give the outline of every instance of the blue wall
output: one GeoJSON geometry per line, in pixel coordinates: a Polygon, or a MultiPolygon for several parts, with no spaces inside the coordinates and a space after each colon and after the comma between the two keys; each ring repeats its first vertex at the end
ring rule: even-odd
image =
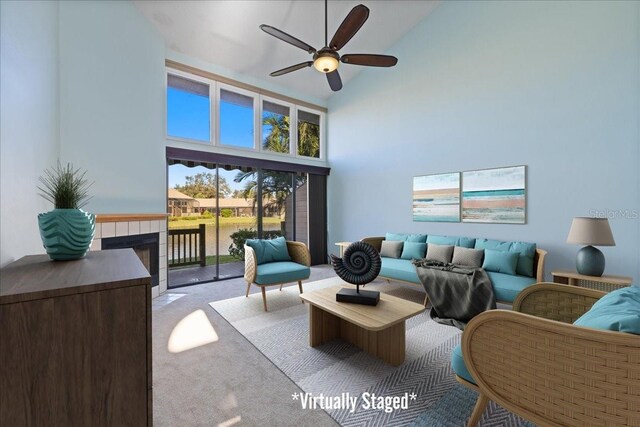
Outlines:
{"type": "Polygon", "coordinates": [[[165,50],[164,41],[131,2],[113,1],[99,2],[76,1],[60,3],[60,132],[61,158],[89,171],[87,175],[94,183],[91,189],[93,196],[86,209],[96,213],[157,213],[166,211],[166,186],[164,137],[165,85],[165,50]]]}
{"type": "Polygon", "coordinates": [[[384,234],[388,231],[459,235],[538,242],[538,246],[549,251],[546,272],[560,268],[574,268],[576,247],[565,243],[573,216],[609,215],[617,247],[602,248],[607,260],[606,273],[639,277],[640,239],[640,128],[640,2],[445,2],[389,51],[400,59],[395,69],[367,69],[330,99],[328,157],[332,171],[329,181],[329,249],[337,253],[334,242],[384,234]],[[450,224],[413,222],[411,215],[412,176],[514,165],[528,165],[527,225],[450,224]]]}
{"type": "Polygon", "coordinates": [[[51,209],[53,205],[38,195],[39,178],[45,169],[54,166],[59,155],[58,24],[58,3],[46,1],[12,2],[1,1],[0,6],[0,174],[0,267],[29,253],[44,253],[37,223],[37,214],[51,209]]]}

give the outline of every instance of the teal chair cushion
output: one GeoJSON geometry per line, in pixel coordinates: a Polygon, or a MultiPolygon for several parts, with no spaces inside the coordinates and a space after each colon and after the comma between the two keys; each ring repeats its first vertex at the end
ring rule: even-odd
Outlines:
{"type": "Polygon", "coordinates": [[[274,262],[257,265],[257,272],[255,280],[255,284],[266,285],[294,282],[306,279],[310,277],[310,268],[306,266],[289,261],[283,261],[279,262],[274,262]]]}
{"type": "Polygon", "coordinates": [[[625,332],[640,335],[640,287],[633,286],[616,290],[611,292],[600,299],[593,305],[591,309],[584,314],[574,322],[574,325],[613,331],[625,332]]]}
{"type": "Polygon", "coordinates": [[[484,261],[482,266],[483,270],[514,275],[516,274],[516,268],[518,260],[518,253],[512,252],[498,251],[500,250],[485,249],[484,261]]]}
{"type": "Polygon", "coordinates": [[[401,257],[403,259],[409,260],[416,259],[420,259],[424,258],[426,253],[427,247],[427,243],[411,242],[404,242],[401,257]]]}
{"type": "Polygon", "coordinates": [[[254,249],[256,256],[256,261],[258,265],[272,262],[287,261],[291,260],[287,247],[285,237],[280,237],[268,240],[260,239],[247,239],[245,244],[254,249]]]}
{"type": "Polygon", "coordinates": [[[465,364],[460,343],[453,349],[451,357],[451,362],[452,368],[455,374],[464,379],[474,384],[475,382],[465,364]]]}
{"type": "Polygon", "coordinates": [[[515,252],[518,253],[518,260],[516,268],[516,274],[532,277],[535,275],[533,270],[536,248],[536,243],[521,242],[501,241],[486,239],[475,239],[475,249],[491,249],[501,251],[515,252]]]}
{"type": "Polygon", "coordinates": [[[495,296],[497,301],[512,303],[520,292],[527,287],[536,283],[535,279],[524,276],[512,275],[496,272],[486,271],[492,283],[495,296]]]}
{"type": "Polygon", "coordinates": [[[381,257],[382,265],[379,275],[385,277],[406,281],[418,284],[422,284],[417,274],[415,266],[411,262],[410,260],[381,257]]]}
{"type": "Polygon", "coordinates": [[[394,233],[386,233],[385,240],[390,241],[416,242],[421,243],[425,243],[427,239],[427,235],[421,234],[416,234],[394,233]]]}

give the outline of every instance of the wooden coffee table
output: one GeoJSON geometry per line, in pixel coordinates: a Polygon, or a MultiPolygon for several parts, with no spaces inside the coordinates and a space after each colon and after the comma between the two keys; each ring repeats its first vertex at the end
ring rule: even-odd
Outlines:
{"type": "MultiPolygon", "coordinates": [[[[332,340],[340,338],[360,348],[394,366],[402,364],[405,358],[405,320],[420,313],[426,309],[423,305],[381,293],[380,300],[377,306],[370,306],[338,302],[336,300],[336,292],[343,287],[353,287],[338,278],[332,278],[313,283],[337,283],[333,286],[313,291],[306,291],[299,296],[309,305],[310,346],[315,347],[332,340]]],[[[312,288],[314,284],[310,283],[308,288],[312,288]]]]}

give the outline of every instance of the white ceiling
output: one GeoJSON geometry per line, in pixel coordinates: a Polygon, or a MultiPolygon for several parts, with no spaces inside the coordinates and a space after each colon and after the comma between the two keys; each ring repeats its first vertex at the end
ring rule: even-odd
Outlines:
{"type": "MultiPolygon", "coordinates": [[[[305,95],[322,99],[326,99],[333,93],[328,86],[325,76],[311,67],[277,77],[269,77],[270,72],[313,59],[310,54],[263,32],[259,27],[260,23],[271,25],[319,49],[324,46],[324,4],[323,0],[183,1],[156,1],[140,0],[133,2],[143,15],[153,24],[164,38],[167,48],[244,75],[263,80],[274,79],[273,83],[305,95]]],[[[399,0],[388,1],[376,0],[361,0],[370,10],[369,18],[360,30],[339,53],[373,53],[394,55],[392,46],[435,8],[438,2],[434,0],[413,1],[399,0]]],[[[348,0],[332,1],[328,3],[328,36],[329,40],[349,11],[360,2],[348,0]]],[[[344,85],[365,67],[341,64],[339,70],[344,85]]],[[[394,68],[374,68],[376,73],[392,73],[394,68]]],[[[399,57],[399,64],[404,59],[399,57]]]]}

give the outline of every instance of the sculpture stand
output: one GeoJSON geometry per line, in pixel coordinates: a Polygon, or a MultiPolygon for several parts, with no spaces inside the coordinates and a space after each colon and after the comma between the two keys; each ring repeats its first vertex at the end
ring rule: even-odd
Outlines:
{"type": "Polygon", "coordinates": [[[380,299],[380,292],[374,291],[360,291],[359,286],[373,281],[379,274],[381,267],[381,259],[377,250],[368,243],[362,241],[353,243],[347,247],[342,258],[330,255],[333,267],[339,277],[346,282],[356,285],[356,289],[346,288],[342,288],[336,294],[336,301],[341,302],[358,304],[376,306],[380,299]]]}
{"type": "Polygon", "coordinates": [[[341,288],[339,292],[336,293],[336,301],[350,303],[366,305],[376,306],[380,299],[380,292],[376,291],[368,291],[364,290],[360,291],[359,286],[355,289],[347,288],[341,288]]]}

